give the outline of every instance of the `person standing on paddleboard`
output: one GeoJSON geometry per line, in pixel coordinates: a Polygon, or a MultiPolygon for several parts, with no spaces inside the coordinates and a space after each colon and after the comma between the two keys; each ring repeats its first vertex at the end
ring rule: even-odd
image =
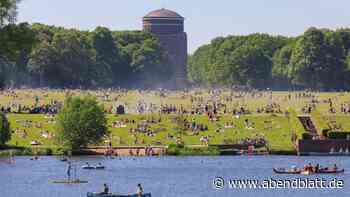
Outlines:
{"type": "Polygon", "coordinates": [[[72,179],[71,178],[71,168],[72,170],[71,162],[68,162],[67,172],[68,180],[72,179]]]}

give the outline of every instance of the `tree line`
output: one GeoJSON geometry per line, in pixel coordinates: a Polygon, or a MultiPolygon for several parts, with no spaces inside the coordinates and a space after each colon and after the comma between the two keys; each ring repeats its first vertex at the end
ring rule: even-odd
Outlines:
{"type": "Polygon", "coordinates": [[[24,85],[34,87],[51,87],[55,88],[68,87],[84,87],[88,88],[95,87],[108,87],[112,86],[131,87],[148,87],[158,83],[162,83],[172,77],[171,67],[167,63],[167,56],[161,49],[159,41],[149,33],[141,31],[111,31],[107,28],[103,27],[98,27],[92,31],[82,31],[74,29],[69,29],[41,24],[34,24],[30,25],[26,23],[15,24],[19,0],[0,0],[0,86],[20,86],[24,85]]]}
{"type": "Polygon", "coordinates": [[[74,29],[68,29],[40,24],[35,24],[31,25],[24,23],[18,25],[10,24],[2,28],[0,39],[0,53],[3,57],[1,63],[3,84],[10,86],[17,86],[24,85],[38,87],[107,87],[111,86],[132,87],[146,86],[158,83],[170,77],[171,72],[169,66],[166,66],[166,57],[161,48],[157,39],[150,34],[140,31],[125,31],[121,32],[111,31],[104,27],[98,27],[93,31],[81,31],[74,29]]]}
{"type": "Polygon", "coordinates": [[[236,36],[220,37],[213,40],[210,44],[200,47],[189,59],[188,74],[189,78],[193,83],[208,86],[228,86],[239,85],[262,89],[266,88],[281,89],[302,89],[306,88],[318,90],[348,90],[350,86],[350,29],[339,29],[334,31],[327,29],[318,29],[311,27],[303,35],[296,37],[273,36],[266,34],[253,34],[246,36],[236,36]]]}

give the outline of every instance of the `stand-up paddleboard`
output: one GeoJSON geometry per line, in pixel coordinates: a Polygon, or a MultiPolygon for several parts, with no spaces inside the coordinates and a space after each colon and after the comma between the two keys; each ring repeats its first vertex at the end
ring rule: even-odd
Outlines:
{"type": "Polygon", "coordinates": [[[53,180],[49,181],[52,183],[61,184],[79,184],[88,183],[88,181],[77,179],[73,180],[53,180]]]}
{"type": "MultiPolygon", "coordinates": [[[[140,197],[140,195],[136,194],[125,195],[111,194],[102,194],[90,193],[91,192],[87,193],[87,197],[140,197]]],[[[147,194],[142,194],[141,197],[152,197],[151,193],[145,193],[147,194]]]]}
{"type": "Polygon", "coordinates": [[[72,178],[69,178],[61,180],[53,180],[49,181],[52,183],[63,184],[79,184],[88,183],[88,181],[82,180],[79,179],[77,175],[76,165],[72,165],[74,172],[73,171],[74,175],[73,174],[72,178]]]}

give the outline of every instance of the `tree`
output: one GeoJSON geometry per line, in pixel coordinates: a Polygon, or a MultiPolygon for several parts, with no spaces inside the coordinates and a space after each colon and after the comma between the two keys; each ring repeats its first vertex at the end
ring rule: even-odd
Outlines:
{"type": "Polygon", "coordinates": [[[111,85],[113,82],[113,77],[115,83],[120,83],[126,76],[127,70],[127,65],[121,63],[121,58],[118,49],[115,44],[110,30],[106,28],[102,27],[97,27],[92,34],[92,45],[96,52],[96,71],[98,76],[97,78],[101,79],[100,84],[103,85],[111,85]]]}
{"type": "Polygon", "coordinates": [[[324,70],[325,56],[325,47],[324,43],[325,41],[325,37],[323,32],[315,28],[311,28],[305,32],[305,33],[297,42],[292,54],[291,60],[291,64],[294,66],[293,70],[294,80],[293,82],[304,86],[309,87],[314,89],[322,87],[322,82],[321,75],[324,70]]]}
{"type": "Polygon", "coordinates": [[[2,90],[5,86],[6,80],[6,76],[10,75],[9,74],[10,67],[10,63],[8,62],[6,58],[0,56],[0,90],[2,90]]]}
{"type": "Polygon", "coordinates": [[[5,114],[1,112],[0,113],[0,146],[6,145],[4,144],[11,139],[11,135],[10,124],[5,114]]]}
{"type": "Polygon", "coordinates": [[[50,87],[60,87],[64,86],[75,87],[88,87],[93,84],[93,82],[97,74],[94,68],[95,64],[95,54],[88,41],[86,35],[73,30],[62,33],[58,33],[54,35],[51,42],[41,42],[37,48],[35,48],[31,56],[31,60],[29,64],[29,69],[32,74],[36,76],[40,76],[40,81],[45,81],[50,87]]]}
{"type": "Polygon", "coordinates": [[[209,45],[205,45],[199,48],[189,59],[189,67],[188,65],[189,76],[191,80],[202,85],[213,86],[249,85],[256,88],[268,87],[271,81],[272,57],[276,51],[283,47],[287,43],[288,39],[280,36],[272,36],[265,34],[254,34],[246,36],[236,36],[220,37],[213,40],[209,45]]]}
{"type": "MultiPolygon", "coordinates": [[[[19,24],[9,24],[0,29],[0,57],[4,63],[5,60],[9,66],[7,66],[6,76],[4,79],[8,85],[11,81],[11,85],[17,83],[26,84],[27,64],[29,60],[29,56],[33,48],[37,41],[35,33],[31,29],[29,24],[25,23],[21,23],[19,24]]],[[[0,61],[0,67],[1,65],[1,59],[0,61]]]]}
{"type": "Polygon", "coordinates": [[[75,150],[88,145],[99,143],[103,138],[105,136],[109,134],[107,127],[107,120],[105,116],[103,106],[100,106],[95,98],[88,96],[83,98],[77,97],[71,97],[67,98],[63,107],[57,116],[57,121],[56,128],[57,132],[56,141],[61,145],[72,150],[75,150]]]}
{"type": "Polygon", "coordinates": [[[21,0],[0,0],[0,28],[6,24],[7,22],[12,23],[13,23],[16,21],[17,13],[17,6],[20,1],[21,0]]]}
{"type": "Polygon", "coordinates": [[[293,44],[289,44],[280,49],[281,50],[276,51],[273,57],[273,61],[272,76],[274,81],[275,87],[280,88],[285,88],[291,85],[291,68],[290,61],[294,46],[294,42],[293,44]]]}
{"type": "Polygon", "coordinates": [[[254,47],[249,45],[244,45],[233,52],[232,56],[231,69],[231,74],[230,78],[233,83],[234,84],[247,85],[251,87],[262,88],[268,87],[269,83],[271,79],[271,75],[272,63],[270,58],[265,54],[261,48],[254,47]]]}
{"type": "Polygon", "coordinates": [[[146,39],[142,44],[139,49],[134,52],[132,56],[132,61],[131,65],[134,71],[139,75],[142,80],[142,82],[149,86],[156,84],[161,81],[169,78],[171,73],[172,73],[171,69],[168,65],[164,59],[167,57],[161,52],[161,48],[157,39],[146,39]],[[156,75],[158,77],[155,77],[155,73],[156,75]]]}

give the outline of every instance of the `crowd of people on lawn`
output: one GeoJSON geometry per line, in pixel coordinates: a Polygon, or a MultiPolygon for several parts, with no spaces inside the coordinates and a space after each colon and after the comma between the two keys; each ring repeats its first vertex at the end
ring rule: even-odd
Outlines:
{"type": "MultiPolygon", "coordinates": [[[[106,113],[116,114],[116,118],[109,126],[115,129],[125,129],[133,136],[145,136],[155,139],[158,133],[167,130],[160,125],[167,119],[162,117],[175,116],[182,116],[180,127],[185,131],[186,135],[197,136],[199,142],[203,144],[208,144],[211,137],[205,132],[211,130],[222,133],[228,130],[236,130],[239,126],[235,119],[245,118],[241,120],[245,129],[250,130],[258,129],[255,121],[243,115],[250,114],[283,114],[286,112],[282,110],[281,101],[302,100],[307,104],[300,111],[304,113],[311,113],[321,103],[327,103],[329,106],[329,113],[337,113],[336,107],[340,107],[339,112],[346,114],[350,112],[350,102],[343,102],[336,106],[337,99],[331,98],[322,100],[318,99],[317,93],[309,91],[290,93],[286,96],[274,99],[271,91],[238,91],[216,90],[175,91],[161,90],[156,91],[142,90],[108,89],[91,91],[89,90],[26,90],[26,93],[20,94],[20,90],[8,90],[0,91],[0,97],[5,97],[9,104],[0,103],[0,112],[9,113],[45,114],[46,121],[36,121],[19,119],[15,122],[21,126],[15,127],[14,132],[22,138],[26,138],[33,127],[39,129],[39,134],[41,138],[50,140],[54,135],[45,125],[55,123],[55,116],[63,105],[63,100],[51,95],[50,91],[55,94],[60,94],[65,96],[85,94],[87,93],[96,97],[100,102],[109,104],[105,108],[106,113]],[[126,113],[137,114],[141,114],[146,116],[146,118],[136,119],[120,116],[126,113]],[[253,99],[264,99],[266,102],[259,105],[250,106],[248,101],[253,99]],[[133,104],[124,98],[136,92],[137,98],[132,98],[137,101],[133,104]],[[223,118],[232,116],[231,119],[223,118]],[[154,98],[152,101],[146,98],[154,98]]],[[[172,134],[168,134],[167,139],[175,141],[179,140],[177,136],[172,134]]],[[[145,143],[135,137],[134,144],[140,144],[145,143]]],[[[261,144],[263,139],[253,139],[253,143],[261,144]]],[[[247,139],[241,143],[250,143],[247,139]]],[[[263,123],[270,125],[271,123],[266,121],[263,123]]],[[[171,124],[180,124],[176,121],[171,124]]]]}

